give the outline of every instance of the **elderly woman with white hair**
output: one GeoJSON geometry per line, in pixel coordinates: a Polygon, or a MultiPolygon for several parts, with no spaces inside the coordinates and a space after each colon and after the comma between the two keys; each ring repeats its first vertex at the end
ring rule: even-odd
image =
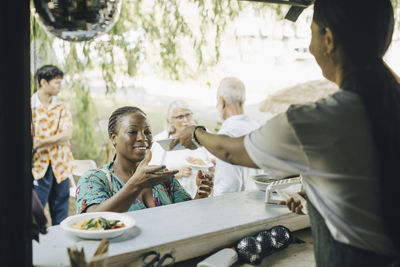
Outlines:
{"type": "MultiPolygon", "coordinates": [[[[180,171],[175,176],[188,193],[193,197],[196,193],[197,188],[196,181],[196,173],[191,168],[187,160],[189,157],[197,159],[200,159],[205,162],[211,161],[213,157],[211,155],[203,146],[195,150],[187,150],[189,149],[170,151],[166,151],[156,142],[154,142],[152,148],[152,159],[150,164],[161,165],[165,165],[169,169],[176,169],[180,171]]],[[[154,140],[161,140],[169,138],[174,138],[186,128],[194,125],[195,124],[192,110],[191,110],[186,102],[182,100],[176,100],[171,102],[168,108],[166,121],[167,129],[158,134],[154,138],[154,140]]]]}

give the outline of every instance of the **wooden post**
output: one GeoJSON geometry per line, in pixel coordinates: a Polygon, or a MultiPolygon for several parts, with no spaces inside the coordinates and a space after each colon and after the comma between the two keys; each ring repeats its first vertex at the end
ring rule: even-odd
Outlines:
{"type": "Polygon", "coordinates": [[[30,114],[30,36],[29,32],[30,26],[29,8],[30,0],[20,1],[2,1],[0,7],[0,23],[1,33],[0,49],[1,55],[0,66],[0,174],[0,207],[1,213],[0,238],[1,242],[0,253],[0,266],[32,266],[32,247],[31,226],[32,222],[31,207],[32,188],[31,163],[30,114]]]}

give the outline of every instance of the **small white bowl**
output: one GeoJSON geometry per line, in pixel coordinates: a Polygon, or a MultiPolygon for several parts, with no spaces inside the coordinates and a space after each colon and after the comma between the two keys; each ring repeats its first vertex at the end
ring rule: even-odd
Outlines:
{"type": "Polygon", "coordinates": [[[205,165],[201,165],[193,164],[188,161],[187,162],[188,166],[192,168],[193,170],[197,170],[208,171],[209,168],[214,166],[212,162],[210,162],[205,165]]]}
{"type": "Polygon", "coordinates": [[[123,213],[111,212],[93,212],[91,213],[86,213],[70,216],[65,219],[61,222],[60,227],[67,232],[71,234],[79,237],[85,239],[94,239],[113,238],[122,235],[126,231],[131,228],[135,226],[135,221],[132,217],[127,215],[123,213]],[[74,223],[83,221],[84,219],[88,220],[97,217],[102,217],[108,220],[120,220],[120,222],[125,224],[125,226],[121,228],[106,230],[80,230],[71,227],[74,223]]]}

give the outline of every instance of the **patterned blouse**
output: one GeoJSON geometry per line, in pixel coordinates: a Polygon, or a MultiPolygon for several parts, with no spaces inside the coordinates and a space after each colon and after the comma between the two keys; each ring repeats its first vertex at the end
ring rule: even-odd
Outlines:
{"type": "MultiPolygon", "coordinates": [[[[72,128],[72,117],[69,106],[68,104],[59,100],[55,96],[47,109],[43,107],[38,97],[37,91],[31,98],[32,116],[32,127],[33,135],[40,138],[45,138],[56,135],[65,130],[72,128]]],[[[53,145],[39,148],[34,153],[32,163],[32,174],[36,180],[43,178],[48,168],[49,164],[51,164],[54,174],[58,183],[59,183],[71,176],[74,168],[73,162],[74,158],[68,145],[53,145]]]]}
{"type": "MultiPolygon", "coordinates": [[[[112,162],[109,162],[102,167],[102,169],[94,169],[89,171],[82,176],[77,184],[76,197],[76,205],[78,213],[84,213],[88,207],[94,204],[99,204],[110,198],[122,188],[126,184],[116,176],[111,167],[112,162]],[[112,184],[111,187],[107,175],[108,173],[112,184]]],[[[185,201],[192,199],[175,178],[173,178],[162,184],[157,185],[152,188],[154,203],[156,207],[185,201]]],[[[136,199],[129,209],[128,211],[133,211],[147,208],[142,202],[136,199]]]]}

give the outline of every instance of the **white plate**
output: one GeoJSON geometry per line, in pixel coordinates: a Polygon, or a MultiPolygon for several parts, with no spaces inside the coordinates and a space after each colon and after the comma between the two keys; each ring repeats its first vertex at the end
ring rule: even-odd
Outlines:
{"type": "Polygon", "coordinates": [[[199,170],[208,171],[209,168],[214,166],[213,165],[211,162],[206,164],[207,165],[201,165],[193,164],[187,161],[188,166],[195,170],[199,170]]]}
{"type": "Polygon", "coordinates": [[[95,239],[112,238],[121,235],[126,231],[131,228],[135,226],[135,221],[132,217],[122,213],[110,212],[93,212],[91,213],[86,213],[70,216],[65,219],[61,222],[60,227],[67,232],[74,235],[84,239],[95,239]],[[84,219],[88,220],[96,217],[102,217],[108,220],[120,220],[120,222],[124,223],[125,227],[115,229],[107,230],[80,230],[71,227],[74,223],[83,221],[84,219]]]}
{"type": "Polygon", "coordinates": [[[168,151],[182,150],[187,148],[183,147],[179,142],[173,149],[170,150],[169,147],[170,143],[172,142],[173,138],[167,138],[169,139],[156,140],[156,142],[160,144],[160,145],[164,150],[168,151]]]}

